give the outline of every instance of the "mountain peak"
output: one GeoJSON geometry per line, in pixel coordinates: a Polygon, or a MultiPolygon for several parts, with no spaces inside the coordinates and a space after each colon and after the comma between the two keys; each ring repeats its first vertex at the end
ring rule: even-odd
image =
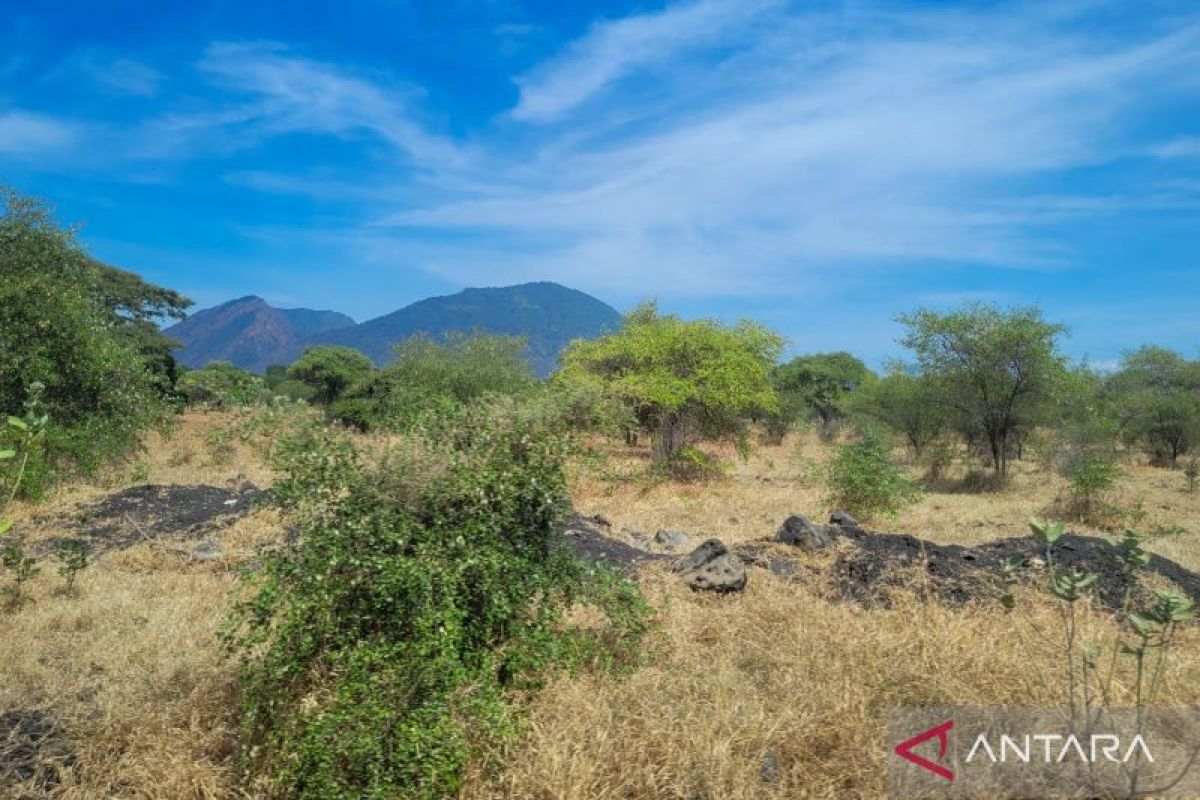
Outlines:
{"type": "Polygon", "coordinates": [[[538,374],[547,374],[554,368],[561,350],[574,338],[592,338],[620,325],[620,315],[615,309],[585,293],[547,280],[510,286],[466,288],[454,294],[423,299],[391,313],[358,324],[338,312],[273,308],[259,296],[246,296],[200,312],[166,331],[185,343],[177,355],[183,364],[196,367],[214,360],[227,360],[258,372],[275,363],[291,363],[307,345],[326,343],[355,347],[381,365],[392,359],[392,345],[419,333],[441,338],[453,332],[482,332],[525,337],[529,341],[527,356],[538,374]]]}

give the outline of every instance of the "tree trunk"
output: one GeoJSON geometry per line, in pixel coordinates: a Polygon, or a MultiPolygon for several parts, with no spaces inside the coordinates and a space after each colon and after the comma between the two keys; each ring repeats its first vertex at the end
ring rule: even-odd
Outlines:
{"type": "Polygon", "coordinates": [[[660,421],[652,436],[652,449],[656,460],[671,461],[683,448],[687,443],[687,420],[680,414],[671,414],[663,417],[660,421]]]}

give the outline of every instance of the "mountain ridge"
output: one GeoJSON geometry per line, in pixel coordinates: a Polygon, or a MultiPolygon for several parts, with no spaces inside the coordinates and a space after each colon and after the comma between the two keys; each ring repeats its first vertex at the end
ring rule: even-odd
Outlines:
{"type": "Polygon", "coordinates": [[[559,354],[573,338],[592,338],[618,326],[621,316],[614,308],[586,293],[551,282],[534,282],[508,286],[467,288],[453,294],[426,298],[360,323],[338,312],[274,308],[256,294],[239,298],[199,312],[164,331],[183,343],[176,356],[185,366],[196,367],[221,359],[260,373],[269,365],[291,363],[307,346],[318,344],[339,344],[361,350],[380,366],[391,360],[391,345],[420,333],[440,339],[452,333],[483,333],[524,336],[528,342],[527,356],[536,373],[546,375],[556,366],[559,354]]]}

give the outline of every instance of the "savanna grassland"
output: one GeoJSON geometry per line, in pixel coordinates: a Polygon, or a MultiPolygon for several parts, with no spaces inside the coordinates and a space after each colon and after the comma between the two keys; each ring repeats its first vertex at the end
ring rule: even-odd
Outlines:
{"type": "Polygon", "coordinates": [[[0,241],[0,794],[17,798],[571,798],[882,798],[886,715],[897,706],[1039,706],[1087,711],[1200,703],[1196,602],[1200,600],[1200,361],[1152,344],[1127,351],[1113,370],[1099,371],[1064,354],[1066,331],[1037,308],[974,304],[902,314],[904,357],[877,373],[847,351],[784,357],[784,338],[752,320],[684,319],[643,303],[606,334],[569,343],[549,376],[533,372],[524,338],[475,332],[399,340],[383,365],[346,346],[317,345],[259,375],[223,361],[185,370],[161,324],[187,315],[188,298],[93,259],[40,202],[5,191],[0,241]]]}
{"type": "MultiPolygon", "coordinates": [[[[725,596],[699,594],[683,588],[663,566],[645,567],[640,578],[658,625],[642,662],[625,675],[561,675],[527,702],[527,718],[519,735],[506,743],[502,768],[471,766],[461,797],[599,798],[656,797],[883,797],[883,719],[892,705],[924,703],[1051,704],[1061,700],[1060,652],[1033,631],[1052,628],[1058,615],[1050,599],[1030,589],[1021,595],[1022,614],[1007,613],[993,601],[955,609],[899,592],[892,606],[867,608],[841,600],[821,581],[795,583],[752,569],[746,592],[725,596]]],[[[30,583],[31,603],[4,616],[6,657],[0,661],[0,703],[7,713],[41,711],[53,722],[62,750],[46,749],[60,782],[44,794],[59,797],[239,797],[249,793],[236,779],[238,671],[219,634],[238,590],[235,568],[253,562],[257,548],[282,543],[286,530],[279,512],[264,507],[219,531],[220,559],[196,561],[186,540],[165,536],[103,553],[80,576],[75,594],[61,593],[61,580],[48,569],[30,583]]],[[[648,448],[609,444],[571,468],[570,496],[578,510],[608,516],[616,531],[678,530],[736,541],[769,537],[791,512],[821,518],[830,508],[819,469],[836,447],[803,430],[778,445],[757,444],[745,460],[727,450],[728,475],[701,483],[645,478],[648,448]]],[[[28,545],[62,535],[80,509],[124,487],[143,484],[269,485],[275,476],[262,459],[261,439],[245,435],[244,412],[186,412],[166,434],[151,433],[135,456],[92,479],[63,485],[37,504],[19,504],[10,514],[28,533],[28,545]]],[[[1055,509],[1068,487],[1046,467],[1020,461],[1008,488],[983,494],[954,491],[952,476],[882,525],[939,541],[968,543],[1024,532],[1026,518],[1055,509]]],[[[1200,497],[1188,492],[1178,471],[1149,466],[1130,456],[1110,502],[1137,511],[1140,527],[1170,531],[1147,539],[1146,548],[1200,568],[1195,521],[1200,515],[1200,497]]],[[[1200,703],[1200,659],[1194,632],[1188,632],[1164,680],[1163,702],[1200,703]]],[[[1098,637],[1112,633],[1107,613],[1091,609],[1084,614],[1083,629],[1098,637]]],[[[834,555],[818,552],[803,556],[818,569],[834,555]]]]}

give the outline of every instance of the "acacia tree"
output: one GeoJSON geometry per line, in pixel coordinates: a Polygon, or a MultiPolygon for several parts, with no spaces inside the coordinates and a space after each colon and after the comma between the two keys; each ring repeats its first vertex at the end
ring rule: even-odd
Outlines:
{"type": "Polygon", "coordinates": [[[861,360],[847,352],[833,352],[799,356],[773,369],[772,378],[783,405],[795,408],[809,408],[819,420],[822,435],[828,438],[836,431],[838,423],[844,417],[846,400],[858,388],[873,379],[874,375],[861,360]]]}
{"type": "Polygon", "coordinates": [[[318,345],[306,349],[299,358],[287,370],[287,376],[312,388],[312,400],[323,405],[330,405],[338,400],[348,388],[367,378],[375,368],[371,359],[359,351],[349,347],[334,345],[318,345]]]}
{"type": "Polygon", "coordinates": [[[1177,353],[1160,347],[1148,346],[1124,355],[1119,371],[1109,378],[1106,389],[1117,409],[1123,435],[1127,442],[1142,445],[1154,462],[1176,467],[1179,457],[1194,449],[1200,441],[1200,362],[1189,360],[1177,353]]]}
{"type": "Polygon", "coordinates": [[[777,398],[769,376],[783,346],[781,337],[747,320],[731,326],[709,319],[684,320],[674,315],[661,315],[654,303],[645,304],[627,315],[620,330],[596,340],[574,342],[564,354],[558,380],[599,383],[629,405],[641,426],[650,433],[655,457],[666,462],[674,460],[686,446],[700,440],[740,435],[752,415],[777,410],[777,398]]]}
{"type": "Polygon", "coordinates": [[[939,400],[951,410],[964,430],[975,431],[985,441],[994,472],[1001,477],[1007,474],[1011,449],[1020,435],[1029,431],[1045,412],[1065,371],[1065,362],[1057,347],[1057,340],[1066,327],[1045,321],[1037,306],[1004,310],[990,305],[975,303],[945,314],[925,309],[898,318],[909,330],[900,342],[914,351],[921,374],[936,382],[939,400]]]}
{"type": "Polygon", "coordinates": [[[853,397],[852,409],[859,414],[880,421],[901,435],[917,457],[921,456],[923,450],[946,431],[948,410],[940,398],[937,385],[931,378],[913,373],[901,364],[891,366],[889,374],[861,388],[853,397]]]}

